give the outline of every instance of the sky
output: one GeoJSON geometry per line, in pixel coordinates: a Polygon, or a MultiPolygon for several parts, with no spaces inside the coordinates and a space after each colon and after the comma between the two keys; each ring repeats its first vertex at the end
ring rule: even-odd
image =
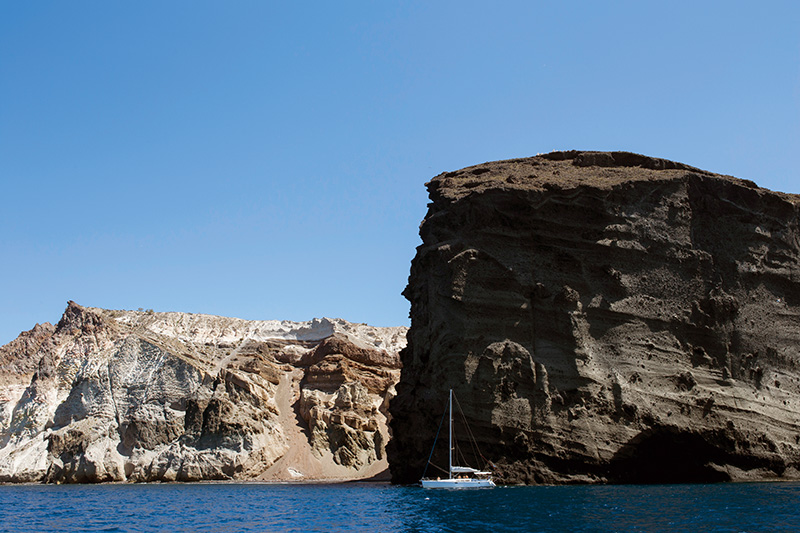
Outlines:
{"type": "Polygon", "coordinates": [[[669,159],[750,180],[774,190],[800,194],[800,1],[547,2],[389,1],[296,2],[172,0],[125,2],[0,0],[0,345],[40,322],[58,322],[68,300],[94,307],[203,313],[259,320],[305,320],[325,316],[382,326],[409,325],[409,304],[402,296],[428,200],[424,184],[437,174],[488,161],[530,156],[555,150],[624,150],[669,159]]]}

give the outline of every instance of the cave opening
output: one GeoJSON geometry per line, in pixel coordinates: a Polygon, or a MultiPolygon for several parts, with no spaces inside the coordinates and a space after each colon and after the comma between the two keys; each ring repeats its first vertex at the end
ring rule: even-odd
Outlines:
{"type": "Polygon", "coordinates": [[[661,427],[645,430],[623,446],[611,461],[609,477],[612,482],[646,484],[695,483],[711,483],[731,481],[730,475],[719,466],[727,464],[725,452],[712,444],[701,434],[670,427],[661,427]]]}

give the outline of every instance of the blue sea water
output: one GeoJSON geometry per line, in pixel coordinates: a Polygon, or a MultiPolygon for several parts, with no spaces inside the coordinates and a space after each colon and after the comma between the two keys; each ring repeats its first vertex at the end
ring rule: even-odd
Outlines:
{"type": "Polygon", "coordinates": [[[153,532],[357,531],[384,532],[419,531],[447,532],[452,531],[690,531],[731,532],[800,531],[800,483],[772,483],[693,485],[514,487],[455,491],[435,490],[370,483],[322,484],[135,484],[75,486],[0,485],[0,532],[32,531],[153,532]]]}

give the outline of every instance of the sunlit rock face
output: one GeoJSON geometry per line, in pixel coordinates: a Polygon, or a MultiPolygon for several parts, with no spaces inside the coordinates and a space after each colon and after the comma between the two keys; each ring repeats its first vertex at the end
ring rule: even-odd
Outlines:
{"type": "Polygon", "coordinates": [[[0,349],[0,481],[25,482],[188,481],[238,479],[296,480],[311,479],[358,479],[377,475],[386,470],[387,406],[400,372],[398,352],[405,344],[405,328],[377,328],[336,319],[323,319],[307,322],[251,321],[195,314],[119,311],[85,308],[71,302],[58,325],[41,324],[0,349]]]}
{"type": "Polygon", "coordinates": [[[800,237],[797,196],[768,191],[751,182],[707,172],[678,163],[622,152],[558,152],[530,158],[489,163],[439,175],[427,184],[432,202],[420,229],[423,244],[418,248],[405,294],[412,304],[409,343],[401,355],[403,370],[391,408],[393,439],[388,451],[394,482],[417,482],[428,457],[449,389],[454,389],[484,457],[494,463],[496,477],[507,483],[633,482],[707,481],[798,477],[800,453],[800,237]]]}

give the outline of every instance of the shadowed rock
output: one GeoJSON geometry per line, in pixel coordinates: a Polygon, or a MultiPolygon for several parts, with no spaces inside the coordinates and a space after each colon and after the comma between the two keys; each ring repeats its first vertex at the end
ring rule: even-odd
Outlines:
{"type": "Polygon", "coordinates": [[[417,482],[423,470],[449,388],[455,389],[484,456],[495,464],[500,481],[530,483],[707,481],[798,477],[800,418],[800,222],[797,196],[765,190],[750,182],[665,160],[624,152],[587,152],[573,151],[479,165],[439,175],[427,184],[432,203],[420,228],[421,239],[404,294],[412,304],[409,345],[401,354],[403,369],[391,407],[393,438],[388,450],[394,482],[417,482]]]}

